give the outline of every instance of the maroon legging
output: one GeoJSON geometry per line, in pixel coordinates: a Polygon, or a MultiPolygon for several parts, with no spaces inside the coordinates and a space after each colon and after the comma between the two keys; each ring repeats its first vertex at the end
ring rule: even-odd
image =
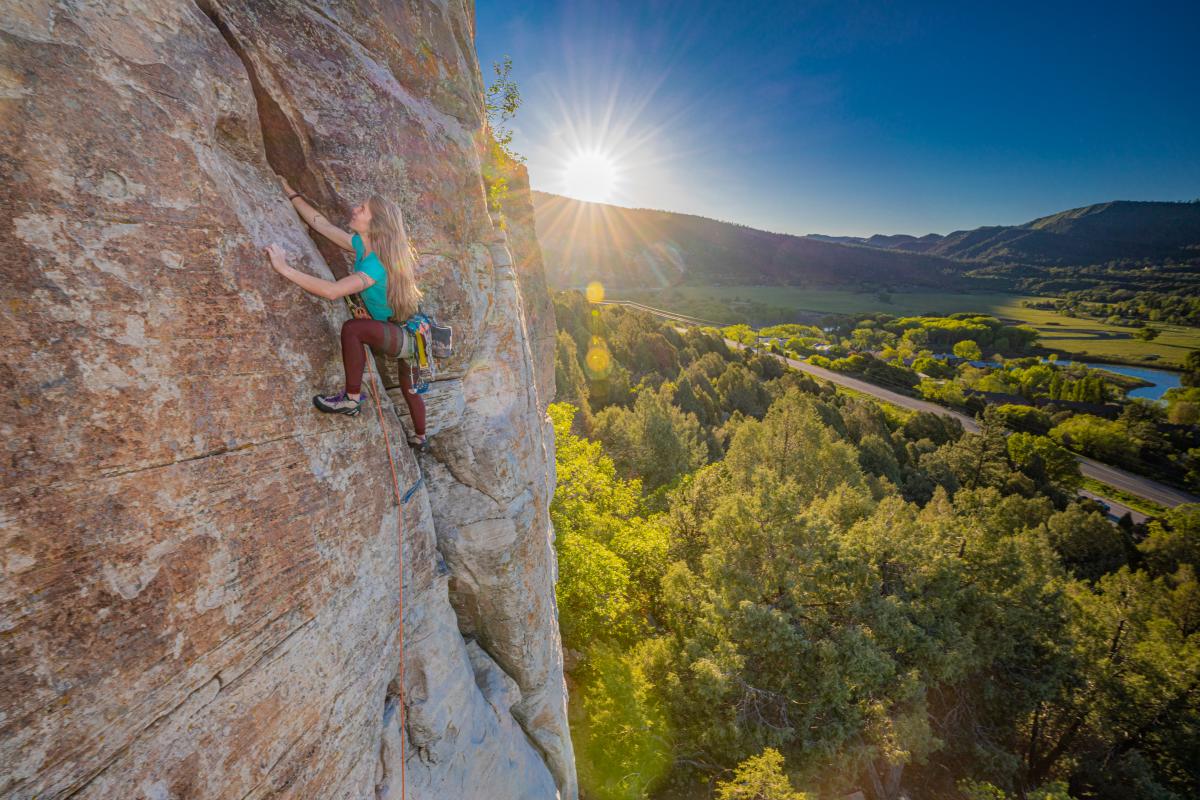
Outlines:
{"type": "MultiPolygon", "coordinates": [[[[403,342],[403,329],[396,324],[370,319],[355,318],[344,322],[341,331],[341,342],[347,394],[357,394],[361,393],[361,381],[365,366],[364,344],[389,355],[397,355],[403,342]]],[[[422,396],[412,392],[411,374],[407,362],[402,359],[399,371],[401,388],[413,422],[415,432],[419,436],[425,435],[425,404],[422,396]]]]}

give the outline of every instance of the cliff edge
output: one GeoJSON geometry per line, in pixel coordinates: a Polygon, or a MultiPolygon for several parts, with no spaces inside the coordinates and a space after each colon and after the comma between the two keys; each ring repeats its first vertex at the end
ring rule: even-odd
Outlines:
{"type": "MultiPolygon", "coordinates": [[[[5,399],[0,524],[0,798],[399,798],[402,749],[408,798],[576,798],[554,590],[555,562],[547,507],[554,489],[553,431],[544,413],[553,391],[553,324],[531,220],[515,214],[507,236],[490,218],[480,171],[487,137],[471,3],[285,0],[124,0],[98,3],[0,1],[0,276],[5,399]],[[319,414],[310,397],[339,387],[342,306],[310,297],[272,272],[262,247],[277,240],[301,270],[339,278],[350,264],[340,251],[312,238],[274,182],[279,171],[335,220],[375,191],[398,200],[421,259],[418,275],[431,311],[455,328],[455,349],[428,395],[432,452],[414,458],[391,399],[384,393],[382,427],[372,405],[355,418],[319,414]],[[423,480],[402,508],[393,494],[385,430],[405,489],[423,480]],[[399,641],[402,571],[404,640],[399,641]]],[[[508,204],[530,209],[526,184],[508,204]]]]}

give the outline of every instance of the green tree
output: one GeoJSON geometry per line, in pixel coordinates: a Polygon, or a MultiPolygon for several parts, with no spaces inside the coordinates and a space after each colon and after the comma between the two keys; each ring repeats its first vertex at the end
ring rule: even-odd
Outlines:
{"type": "Polygon", "coordinates": [[[628,640],[635,629],[633,607],[629,597],[630,579],[628,567],[621,559],[602,544],[587,536],[563,531],[557,535],[555,543],[558,556],[558,581],[556,585],[556,598],[560,614],[560,629],[564,645],[583,649],[592,641],[608,639],[628,640]]]}
{"type": "Polygon", "coordinates": [[[571,733],[578,766],[580,784],[588,796],[604,800],[641,800],[670,767],[672,750],[668,723],[650,686],[638,668],[638,659],[609,646],[592,648],[580,679],[582,686],[577,696],[572,696],[571,733]]]}
{"type": "Polygon", "coordinates": [[[960,358],[972,361],[982,360],[982,352],[978,344],[974,340],[966,339],[953,344],[953,353],[960,358]]]}
{"type": "Polygon", "coordinates": [[[952,492],[959,488],[1002,487],[1008,482],[1012,471],[1009,464],[1006,435],[1001,418],[990,405],[982,416],[980,433],[966,433],[955,442],[946,444],[932,453],[922,456],[920,463],[933,480],[952,492]]]}
{"type": "Polygon", "coordinates": [[[589,405],[589,395],[587,382],[579,363],[577,346],[573,338],[565,332],[559,331],[555,356],[555,376],[556,388],[555,397],[560,402],[568,403],[578,409],[574,420],[575,432],[586,435],[591,430],[592,418],[589,405]]]}
{"type": "Polygon", "coordinates": [[[556,588],[563,642],[579,649],[596,640],[628,641],[640,629],[657,596],[658,575],[665,569],[666,534],[654,523],[641,516],[641,482],[621,480],[612,459],[605,454],[600,444],[571,433],[576,408],[564,403],[554,403],[547,409],[555,427],[557,487],[549,510],[556,534],[555,541],[560,573],[556,588]]]}
{"type": "Polygon", "coordinates": [[[1184,373],[1181,377],[1181,384],[1185,387],[1196,387],[1200,388],[1200,350],[1193,350],[1188,352],[1185,358],[1184,373]]]}
{"type": "Polygon", "coordinates": [[[732,779],[717,783],[717,800],[806,800],[807,794],[794,790],[784,770],[784,758],[776,749],[767,747],[760,755],[751,757],[739,764],[732,779]]]}
{"type": "Polygon", "coordinates": [[[506,174],[515,164],[524,162],[524,158],[511,148],[512,132],[506,125],[514,116],[521,103],[520,91],[511,76],[511,56],[505,55],[502,62],[492,64],[496,79],[486,87],[484,103],[489,139],[489,157],[485,162],[483,172],[485,183],[488,187],[489,205],[493,211],[499,211],[508,191],[506,174]]]}
{"type": "Polygon", "coordinates": [[[1018,432],[1009,436],[1007,440],[1009,459],[1015,467],[1021,470],[1042,487],[1048,488],[1053,487],[1068,493],[1074,493],[1083,482],[1077,459],[1068,451],[1047,437],[1034,434],[1018,432]]]}
{"type": "Polygon", "coordinates": [[[740,364],[733,364],[728,366],[716,381],[715,386],[723,408],[728,412],[739,411],[748,416],[761,418],[770,403],[770,397],[760,380],[746,367],[740,364]]]}
{"type": "Polygon", "coordinates": [[[757,343],[757,333],[750,326],[743,324],[738,324],[723,328],[721,331],[724,337],[744,345],[752,346],[757,343]]]}
{"type": "Polygon", "coordinates": [[[1135,444],[1131,440],[1125,426],[1118,421],[1114,421],[1087,414],[1078,414],[1055,426],[1049,433],[1050,437],[1064,446],[1076,451],[1104,460],[1118,463],[1136,458],[1135,444]]]}
{"type": "Polygon", "coordinates": [[[1136,331],[1135,336],[1140,340],[1148,342],[1153,340],[1159,336],[1161,332],[1159,329],[1148,326],[1144,326],[1136,331]]]}
{"type": "Polygon", "coordinates": [[[762,422],[750,419],[741,426],[728,450],[725,462],[735,485],[748,488],[754,485],[760,469],[770,469],[780,478],[795,483],[804,503],[844,485],[854,487],[863,485],[864,479],[854,447],[837,440],[836,434],[824,423],[818,409],[818,402],[811,397],[793,389],[772,405],[762,422]]]}
{"type": "Polygon", "coordinates": [[[1063,511],[1057,513],[1044,523],[1043,529],[1051,545],[1059,555],[1065,567],[1082,579],[1096,580],[1124,565],[1127,557],[1126,543],[1119,529],[1098,512],[1085,509],[1080,503],[1072,503],[1063,511]]]}
{"type": "Polygon", "coordinates": [[[1068,641],[1078,673],[1036,711],[1026,756],[1028,786],[1043,784],[1064,763],[1075,763],[1074,779],[1081,796],[1151,798],[1192,795],[1200,777],[1194,734],[1174,735],[1200,723],[1200,590],[1191,566],[1160,579],[1125,567],[1100,579],[1095,588],[1081,583],[1068,584],[1072,615],[1068,641]],[[1130,785],[1127,773],[1131,769],[1140,772],[1141,785],[1130,785]],[[1108,788],[1118,781],[1125,786],[1115,794],[1108,788]]]}
{"type": "Polygon", "coordinates": [[[859,444],[859,462],[864,472],[886,478],[894,484],[900,484],[902,479],[900,467],[890,442],[875,434],[869,434],[862,439],[859,444]]]}
{"type": "Polygon", "coordinates": [[[595,434],[604,444],[621,474],[627,478],[640,477],[648,491],[671,483],[679,476],[695,469],[705,462],[708,451],[706,440],[695,415],[684,412],[669,402],[662,392],[644,390],[639,393],[632,409],[609,407],[597,414],[594,425],[595,434]]]}

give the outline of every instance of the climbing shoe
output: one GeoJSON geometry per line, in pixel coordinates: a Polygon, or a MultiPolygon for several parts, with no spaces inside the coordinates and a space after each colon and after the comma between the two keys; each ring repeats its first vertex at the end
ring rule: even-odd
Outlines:
{"type": "Polygon", "coordinates": [[[353,416],[359,413],[365,394],[361,394],[358,400],[350,399],[344,390],[336,394],[325,396],[318,395],[313,397],[313,404],[319,411],[330,413],[338,413],[353,416]]]}
{"type": "Polygon", "coordinates": [[[422,436],[408,435],[407,440],[410,446],[415,450],[421,453],[425,453],[429,451],[430,446],[426,436],[422,436]]]}

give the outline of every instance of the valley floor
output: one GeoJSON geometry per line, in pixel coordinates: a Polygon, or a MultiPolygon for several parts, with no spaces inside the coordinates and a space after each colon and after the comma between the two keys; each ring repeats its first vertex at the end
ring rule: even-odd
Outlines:
{"type": "Polygon", "coordinates": [[[927,292],[876,294],[839,290],[815,290],[784,286],[682,287],[665,289],[613,292],[609,298],[631,300],[724,324],[743,322],[756,326],[787,322],[814,323],[827,314],[878,312],[902,316],[927,314],[944,315],[959,312],[976,312],[995,316],[1005,321],[1030,325],[1038,330],[1040,344],[1082,360],[1093,359],[1140,365],[1181,367],[1189,350],[1200,349],[1200,328],[1152,322],[1162,333],[1150,343],[1135,338],[1136,328],[1110,325],[1091,318],[1070,317],[1051,311],[1022,307],[1022,300],[1049,298],[1001,293],[949,293],[927,292]]]}

